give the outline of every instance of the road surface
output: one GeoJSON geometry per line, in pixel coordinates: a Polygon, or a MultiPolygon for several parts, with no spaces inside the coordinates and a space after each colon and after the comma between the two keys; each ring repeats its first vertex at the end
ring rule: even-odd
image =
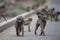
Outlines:
{"type": "MultiPolygon", "coordinates": [[[[33,15],[31,16],[33,18],[33,20],[30,27],[31,28],[31,32],[28,32],[28,30],[27,30],[27,26],[24,26],[24,30],[25,32],[24,32],[24,37],[18,37],[16,36],[15,28],[14,25],[0,33],[0,40],[60,40],[60,21],[56,22],[54,21],[51,23],[51,21],[48,20],[47,22],[45,30],[46,36],[39,36],[40,32],[41,32],[41,29],[39,28],[37,32],[37,35],[34,35],[35,25],[38,18],[37,18],[36,14],[33,15]]],[[[53,7],[52,5],[55,5],[55,3],[57,4],[56,2],[53,2],[53,0],[52,0],[52,5],[51,5],[51,3],[49,4],[50,7],[53,7]]],[[[56,8],[56,10],[59,10],[60,11],[59,9],[60,7],[59,6],[60,4],[58,4],[58,6],[56,5],[57,7],[54,6],[56,8]]],[[[59,16],[59,20],[60,20],[60,16],[59,16]]],[[[54,0],[55,1],[55,0],[54,0]]],[[[57,1],[58,1],[58,0],[57,1]]]]}

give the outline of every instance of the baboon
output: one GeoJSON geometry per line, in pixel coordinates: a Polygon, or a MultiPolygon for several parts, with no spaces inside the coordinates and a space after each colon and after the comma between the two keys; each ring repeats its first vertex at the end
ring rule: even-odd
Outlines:
{"type": "Polygon", "coordinates": [[[21,16],[17,18],[15,26],[16,30],[16,34],[17,36],[21,36],[19,33],[23,32],[22,33],[22,37],[23,35],[24,37],[24,27],[23,26],[24,20],[22,16],[21,16]]]}
{"type": "Polygon", "coordinates": [[[6,7],[4,3],[4,0],[0,0],[0,16],[1,16],[7,21],[4,15],[2,14],[6,11],[6,7]]]}
{"type": "Polygon", "coordinates": [[[40,11],[46,16],[52,21],[53,18],[55,21],[58,21],[58,17],[60,13],[59,12],[55,12],[55,8],[49,9],[47,8],[48,7],[44,8],[40,11]],[[50,18],[51,18],[52,19],[50,19],[50,18]]]}
{"type": "Polygon", "coordinates": [[[41,5],[37,3],[36,3],[34,4],[33,4],[31,9],[35,9],[39,7],[41,5]]]}
{"type": "Polygon", "coordinates": [[[46,21],[44,17],[40,17],[37,21],[35,30],[35,34],[36,36],[36,32],[39,26],[40,26],[41,30],[40,36],[41,35],[45,35],[45,34],[44,30],[46,25],[46,21]]]}
{"type": "Polygon", "coordinates": [[[51,18],[51,22],[53,18],[54,20],[57,21],[58,21],[58,18],[59,12],[55,12],[55,8],[51,8],[53,9],[49,10],[49,17],[51,18]]]}
{"type": "Polygon", "coordinates": [[[24,25],[28,25],[28,30],[30,33],[31,29],[30,31],[30,26],[32,19],[33,18],[29,18],[26,20],[24,20],[24,25]]]}
{"type": "Polygon", "coordinates": [[[26,11],[29,12],[30,11],[30,7],[28,6],[26,11]]]}
{"type": "Polygon", "coordinates": [[[44,29],[45,29],[46,24],[46,20],[47,18],[37,14],[37,15],[39,19],[37,21],[35,31],[34,32],[36,36],[37,33],[36,32],[39,26],[40,26],[41,30],[40,36],[41,35],[45,35],[44,29]]]}

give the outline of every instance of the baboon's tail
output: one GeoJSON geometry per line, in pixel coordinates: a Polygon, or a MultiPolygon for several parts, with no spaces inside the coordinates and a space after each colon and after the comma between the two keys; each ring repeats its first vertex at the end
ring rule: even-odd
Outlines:
{"type": "Polygon", "coordinates": [[[7,20],[4,15],[0,15],[6,20],[7,22],[7,20]]]}

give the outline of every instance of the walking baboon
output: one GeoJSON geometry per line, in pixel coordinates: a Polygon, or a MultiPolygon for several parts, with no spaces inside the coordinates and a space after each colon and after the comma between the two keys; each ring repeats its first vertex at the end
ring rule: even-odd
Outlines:
{"type": "Polygon", "coordinates": [[[25,26],[28,25],[28,30],[30,33],[31,29],[30,31],[30,26],[32,19],[33,18],[29,18],[26,20],[24,20],[24,24],[25,26]]]}
{"type": "Polygon", "coordinates": [[[46,8],[48,7],[44,8],[43,8],[41,12],[45,15],[52,21],[53,18],[55,21],[58,21],[58,17],[60,13],[59,12],[55,12],[55,8],[49,9],[46,8]],[[46,9],[47,9],[47,10],[46,11],[46,9]]]}
{"type": "Polygon", "coordinates": [[[44,30],[46,25],[46,19],[49,19],[45,17],[42,16],[44,15],[38,15],[37,13],[37,15],[39,19],[37,21],[35,31],[35,36],[37,33],[36,32],[39,26],[40,26],[41,30],[41,31],[40,35],[45,35],[45,34],[44,30]]]}
{"type": "Polygon", "coordinates": [[[16,35],[19,36],[20,36],[19,32],[20,34],[22,31],[22,36],[24,36],[24,27],[23,26],[24,20],[22,16],[21,16],[17,18],[15,26],[16,28],[16,35]]]}
{"type": "Polygon", "coordinates": [[[40,17],[37,21],[35,30],[35,34],[36,36],[36,32],[39,26],[40,26],[41,30],[40,36],[41,35],[45,35],[45,34],[44,30],[46,25],[46,21],[44,17],[40,17]]]}
{"type": "Polygon", "coordinates": [[[51,22],[53,18],[54,20],[57,21],[58,21],[58,18],[59,12],[55,12],[55,8],[51,8],[53,9],[49,10],[49,17],[51,18],[51,22]]]}

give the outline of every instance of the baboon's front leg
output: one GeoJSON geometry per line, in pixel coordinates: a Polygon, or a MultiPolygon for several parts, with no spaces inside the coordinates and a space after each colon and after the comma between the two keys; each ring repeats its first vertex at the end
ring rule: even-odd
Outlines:
{"type": "Polygon", "coordinates": [[[22,27],[22,36],[24,36],[24,27],[22,27]]]}
{"type": "Polygon", "coordinates": [[[43,30],[43,34],[45,37],[45,32],[43,30]]]}
{"type": "Polygon", "coordinates": [[[55,20],[56,21],[58,21],[58,15],[56,15],[55,20]]]}
{"type": "Polygon", "coordinates": [[[34,32],[36,36],[36,32],[38,28],[40,25],[38,24],[36,24],[35,32],[34,32]]]}
{"type": "Polygon", "coordinates": [[[16,35],[19,36],[21,36],[19,34],[19,30],[20,29],[16,28],[16,35]]]}
{"type": "Polygon", "coordinates": [[[51,16],[51,23],[53,18],[51,14],[51,16]]]}
{"type": "Polygon", "coordinates": [[[31,32],[30,27],[30,22],[28,26],[28,31],[31,32]]]}
{"type": "Polygon", "coordinates": [[[41,34],[39,35],[42,35],[43,31],[44,30],[41,30],[41,34]]]}

